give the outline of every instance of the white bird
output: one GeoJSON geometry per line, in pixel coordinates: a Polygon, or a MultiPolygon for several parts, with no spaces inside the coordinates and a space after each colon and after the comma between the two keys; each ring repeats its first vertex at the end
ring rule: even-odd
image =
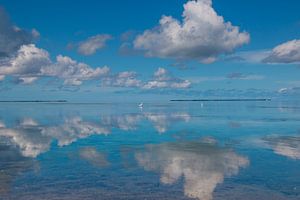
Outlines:
{"type": "Polygon", "coordinates": [[[140,103],[138,106],[141,108],[143,108],[143,103],[140,103]]]}

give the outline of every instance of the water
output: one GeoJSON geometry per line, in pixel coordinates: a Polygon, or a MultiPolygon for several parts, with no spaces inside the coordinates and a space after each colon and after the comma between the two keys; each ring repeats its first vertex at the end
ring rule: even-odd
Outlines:
{"type": "Polygon", "coordinates": [[[189,199],[212,200],[241,199],[245,200],[286,199],[300,199],[300,104],[293,102],[173,102],[160,104],[146,103],[142,109],[136,104],[79,104],[57,103],[1,103],[0,108],[0,199],[104,199],[189,199]]]}

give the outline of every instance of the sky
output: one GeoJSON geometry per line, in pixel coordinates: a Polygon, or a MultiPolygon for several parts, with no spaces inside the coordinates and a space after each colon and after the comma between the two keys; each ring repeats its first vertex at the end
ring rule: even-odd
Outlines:
{"type": "Polygon", "coordinates": [[[283,1],[279,0],[268,1],[254,0],[177,0],[151,1],[123,0],[107,1],[79,0],[75,1],[59,0],[44,1],[34,0],[21,1],[13,0],[0,0],[0,100],[52,100],[63,99],[76,102],[157,101],[181,98],[185,99],[206,98],[223,98],[236,97],[241,98],[280,97],[295,98],[300,97],[300,80],[299,76],[300,66],[300,2],[296,0],[283,1]]]}

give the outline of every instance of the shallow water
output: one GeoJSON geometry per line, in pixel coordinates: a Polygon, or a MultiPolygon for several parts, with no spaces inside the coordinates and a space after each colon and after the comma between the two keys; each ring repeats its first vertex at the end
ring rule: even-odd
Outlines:
{"type": "Polygon", "coordinates": [[[162,104],[145,104],[142,110],[135,104],[85,104],[55,103],[1,103],[0,108],[0,199],[151,199],[198,199],[202,200],[251,199],[259,200],[272,199],[300,199],[300,104],[293,102],[275,102],[270,102],[191,102],[173,102],[162,104]]]}

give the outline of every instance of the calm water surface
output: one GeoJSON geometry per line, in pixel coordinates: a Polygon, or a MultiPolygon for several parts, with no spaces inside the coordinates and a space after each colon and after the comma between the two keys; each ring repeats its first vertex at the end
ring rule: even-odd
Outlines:
{"type": "Polygon", "coordinates": [[[226,199],[261,200],[269,199],[276,200],[300,200],[300,104],[293,102],[275,102],[204,102],[184,102],[157,104],[147,103],[142,110],[135,104],[93,104],[1,103],[0,108],[0,199],[73,199],[171,199],[228,200],[226,199]]]}

